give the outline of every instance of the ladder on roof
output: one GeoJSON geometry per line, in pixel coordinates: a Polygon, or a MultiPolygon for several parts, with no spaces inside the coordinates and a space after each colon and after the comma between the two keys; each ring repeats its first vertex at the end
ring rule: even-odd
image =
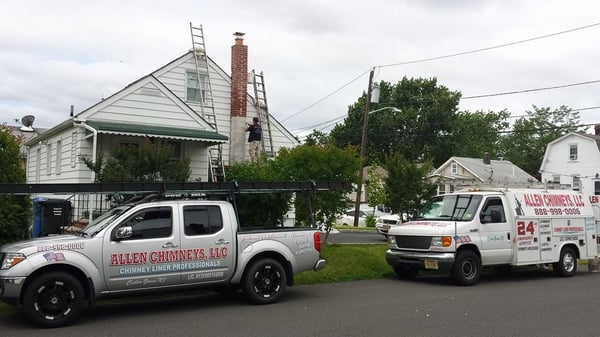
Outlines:
{"type": "MultiPolygon", "coordinates": [[[[192,42],[192,50],[194,54],[195,67],[196,71],[196,78],[200,95],[200,101],[201,115],[215,130],[219,134],[217,119],[215,111],[212,91],[212,87],[210,79],[209,62],[206,51],[202,25],[194,27],[190,21],[190,30],[192,42]]],[[[223,144],[219,144],[209,147],[208,151],[209,181],[216,182],[225,180],[225,175],[223,159],[223,144]]]]}
{"type": "Polygon", "coordinates": [[[275,153],[274,151],[272,135],[270,119],[268,108],[264,78],[262,70],[259,75],[254,69],[252,69],[254,93],[254,105],[256,109],[259,122],[263,129],[263,136],[261,142],[262,151],[270,158],[274,157],[275,153]]]}

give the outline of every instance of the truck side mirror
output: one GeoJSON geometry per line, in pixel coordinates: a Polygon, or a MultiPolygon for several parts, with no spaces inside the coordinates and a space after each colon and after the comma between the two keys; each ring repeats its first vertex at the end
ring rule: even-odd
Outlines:
{"type": "Polygon", "coordinates": [[[118,240],[120,240],[132,237],[133,233],[133,228],[130,226],[124,226],[119,228],[118,227],[116,234],[115,233],[115,238],[118,240]]]}

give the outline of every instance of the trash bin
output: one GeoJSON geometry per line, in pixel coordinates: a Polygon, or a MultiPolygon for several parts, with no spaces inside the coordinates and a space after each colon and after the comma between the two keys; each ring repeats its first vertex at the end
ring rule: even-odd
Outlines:
{"type": "Polygon", "coordinates": [[[52,234],[61,234],[61,227],[70,225],[71,204],[69,200],[57,199],[50,199],[42,197],[37,197],[33,199],[33,210],[32,237],[37,237],[46,236],[52,234]]]}

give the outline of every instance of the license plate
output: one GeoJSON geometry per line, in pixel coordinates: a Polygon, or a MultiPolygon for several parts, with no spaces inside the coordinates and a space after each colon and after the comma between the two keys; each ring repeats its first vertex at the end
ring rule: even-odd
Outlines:
{"type": "Polygon", "coordinates": [[[426,270],[427,269],[439,269],[438,266],[438,261],[433,260],[425,260],[424,262],[426,270]]]}

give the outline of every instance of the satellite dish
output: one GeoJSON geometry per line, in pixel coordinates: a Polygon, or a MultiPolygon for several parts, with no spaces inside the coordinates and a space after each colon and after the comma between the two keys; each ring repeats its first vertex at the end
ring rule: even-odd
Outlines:
{"type": "Polygon", "coordinates": [[[32,126],[35,119],[36,118],[32,115],[27,115],[23,117],[22,116],[21,122],[23,125],[20,129],[21,131],[30,132],[34,131],[33,127],[32,126]]]}

